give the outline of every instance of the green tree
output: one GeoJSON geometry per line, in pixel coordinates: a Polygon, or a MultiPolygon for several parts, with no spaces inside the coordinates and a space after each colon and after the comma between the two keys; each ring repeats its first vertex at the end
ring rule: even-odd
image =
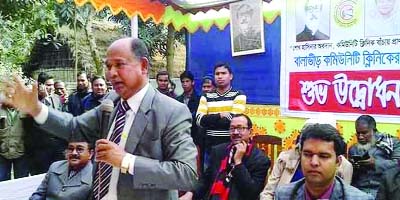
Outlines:
{"type": "Polygon", "coordinates": [[[77,55],[87,54],[83,52],[87,49],[79,48],[83,46],[77,45],[81,42],[78,42],[78,33],[83,32],[85,36],[84,39],[89,48],[89,56],[91,57],[93,66],[93,72],[98,75],[103,75],[104,73],[99,52],[97,46],[96,37],[93,31],[93,21],[99,19],[99,15],[97,15],[95,11],[91,6],[87,4],[81,7],[76,6],[73,0],[66,0],[65,2],[56,6],[56,11],[59,17],[59,25],[68,27],[75,34],[68,34],[68,29],[61,37],[71,46],[76,47],[73,50],[76,56],[76,64],[84,58],[77,55]]]}
{"type": "MultiPolygon", "coordinates": [[[[175,31],[172,26],[165,27],[164,25],[160,24],[156,24],[152,21],[143,21],[140,17],[138,21],[139,31],[139,37],[144,41],[147,46],[149,50],[150,56],[152,59],[157,54],[161,55],[166,58],[166,68],[170,74],[174,68],[173,64],[174,56],[174,52],[177,42],[184,44],[185,42],[185,30],[178,32],[175,31]]],[[[117,15],[109,18],[125,27],[123,29],[129,36],[131,27],[130,19],[122,12],[117,15]]]]}
{"type": "Polygon", "coordinates": [[[3,67],[10,68],[14,68],[20,71],[21,67],[28,59],[33,46],[36,41],[41,41],[47,44],[57,45],[52,34],[57,27],[53,7],[55,2],[51,1],[41,0],[37,1],[31,0],[2,0],[0,7],[0,63],[3,67]]]}

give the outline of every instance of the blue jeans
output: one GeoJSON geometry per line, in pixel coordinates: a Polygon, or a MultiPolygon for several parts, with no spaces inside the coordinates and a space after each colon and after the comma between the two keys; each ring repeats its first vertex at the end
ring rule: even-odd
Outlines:
{"type": "Polygon", "coordinates": [[[29,168],[26,155],[24,155],[20,157],[15,159],[7,159],[2,156],[0,156],[0,181],[10,180],[11,178],[11,170],[13,165],[14,178],[20,178],[25,177],[29,175],[29,168]]]}

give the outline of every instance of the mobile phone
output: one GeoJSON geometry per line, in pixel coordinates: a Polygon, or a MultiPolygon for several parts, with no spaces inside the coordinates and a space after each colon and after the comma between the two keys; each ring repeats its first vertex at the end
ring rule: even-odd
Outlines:
{"type": "Polygon", "coordinates": [[[360,161],[361,160],[366,160],[370,158],[369,153],[368,155],[368,151],[366,154],[362,155],[352,155],[351,158],[356,162],[360,161]]]}

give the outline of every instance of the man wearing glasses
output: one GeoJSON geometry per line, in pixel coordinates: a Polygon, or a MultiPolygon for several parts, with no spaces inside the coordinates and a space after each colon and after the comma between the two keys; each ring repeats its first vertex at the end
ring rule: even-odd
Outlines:
{"type": "Polygon", "coordinates": [[[54,162],[50,167],[44,179],[36,191],[31,195],[30,200],[59,199],[57,200],[65,199],[84,200],[88,199],[91,192],[92,184],[92,164],[91,160],[93,153],[93,151],[89,143],[82,140],[74,139],[69,142],[66,152],[66,160],[54,162]]]}
{"type": "Polygon", "coordinates": [[[229,129],[231,142],[217,145],[212,148],[210,165],[197,183],[195,191],[188,192],[179,200],[198,199],[239,199],[254,200],[258,199],[259,195],[263,188],[268,170],[270,166],[270,161],[261,150],[257,148],[253,142],[251,133],[252,123],[249,117],[243,114],[235,114],[232,118],[229,129]],[[205,194],[209,194],[208,198],[205,194]]]}

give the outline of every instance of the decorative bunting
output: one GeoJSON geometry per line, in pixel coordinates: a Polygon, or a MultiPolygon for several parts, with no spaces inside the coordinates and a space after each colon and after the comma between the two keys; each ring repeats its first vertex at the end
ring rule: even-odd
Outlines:
{"type": "MultiPolygon", "coordinates": [[[[82,6],[87,3],[89,3],[98,11],[99,11],[106,7],[109,7],[113,15],[116,15],[122,11],[126,13],[126,15],[130,17],[138,15],[145,21],[151,18],[157,24],[162,23],[167,27],[170,23],[178,31],[184,28],[190,33],[194,33],[200,28],[207,33],[214,24],[218,29],[223,30],[230,23],[230,13],[228,9],[224,8],[218,10],[211,9],[206,12],[200,11],[195,14],[189,12],[184,14],[179,10],[174,9],[172,6],[166,6],[159,1],[151,0],[74,0],[78,6],[82,6]]],[[[273,23],[278,16],[280,16],[280,2],[275,0],[276,1],[263,2],[263,13],[264,21],[269,24],[273,23]]],[[[66,0],[56,0],[60,3],[62,3],[66,0]]]]}

